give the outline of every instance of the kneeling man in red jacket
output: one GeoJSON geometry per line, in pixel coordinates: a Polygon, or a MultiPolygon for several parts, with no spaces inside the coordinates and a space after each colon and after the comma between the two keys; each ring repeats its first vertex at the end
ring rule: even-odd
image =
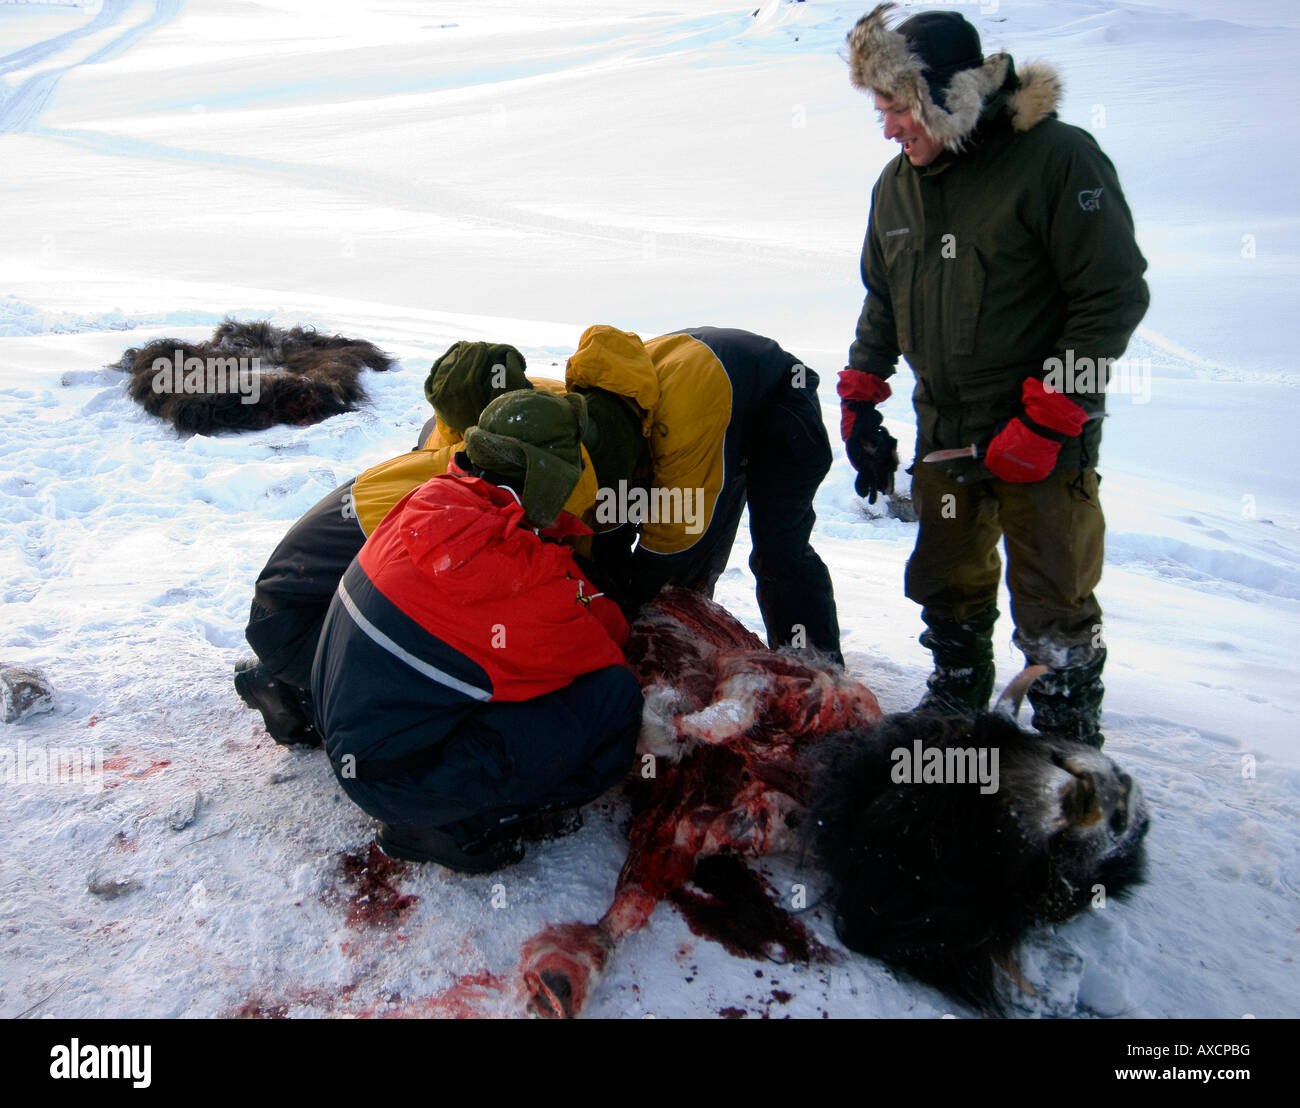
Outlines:
{"type": "Polygon", "coordinates": [[[618,781],[631,765],[643,698],[622,654],[629,628],[617,606],[592,586],[563,540],[590,532],[562,508],[579,477],[585,406],[581,397],[522,391],[501,396],[486,407],[449,471],[416,488],[395,506],[367,541],[338,586],[322,630],[311,681],[319,731],[340,785],[361,808],[381,821],[377,843],[391,857],[437,862],[464,872],[486,872],[522,856],[518,833],[540,814],[573,808],[598,796],[618,781]]]}

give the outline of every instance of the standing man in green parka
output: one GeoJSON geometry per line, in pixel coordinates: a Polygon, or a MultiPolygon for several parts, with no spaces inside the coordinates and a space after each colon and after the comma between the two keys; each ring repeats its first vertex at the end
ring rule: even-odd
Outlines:
{"type": "Polygon", "coordinates": [[[919,521],[918,539],[906,571],[906,594],[922,606],[923,643],[936,659],[920,709],[972,714],[986,709],[995,678],[992,644],[1000,563],[996,544],[1004,537],[1016,644],[1030,663],[1050,667],[1029,689],[1036,729],[1099,746],[1103,661],[1100,608],[1093,593],[1102,572],[1104,527],[1096,471],[1109,367],[1121,355],[1148,305],[1143,259],[1113,165],[1088,133],[1055,118],[1060,85],[1053,69],[1037,63],[1017,72],[1009,54],[983,55],[978,33],[959,13],[926,11],[889,28],[892,4],[880,4],[848,35],[852,83],[872,95],[886,136],[903,147],[875,185],[861,265],[867,295],[838,391],[842,401],[842,432],[860,496],[892,492],[897,453],[876,406],[891,394],[887,381],[902,353],[914,371],[918,431],[912,490],[919,521]],[[964,459],[926,462],[927,454],[971,447],[964,459]]]}

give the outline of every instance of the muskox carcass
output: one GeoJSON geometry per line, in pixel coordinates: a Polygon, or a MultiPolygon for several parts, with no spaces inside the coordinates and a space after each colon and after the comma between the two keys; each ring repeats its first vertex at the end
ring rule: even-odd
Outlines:
{"type": "Polygon", "coordinates": [[[1028,988],[1016,965],[1015,950],[1022,936],[1036,923],[1065,921],[1091,905],[1131,889],[1142,877],[1148,810],[1140,787],[1111,760],[1091,746],[1028,733],[997,711],[973,720],[912,714],[893,715],[871,728],[829,737],[817,752],[820,764],[811,801],[813,850],[828,879],[826,897],[840,938],[850,949],[882,959],[981,1011],[1000,1014],[1005,1008],[994,982],[1001,969],[1021,988],[1028,988]],[[968,772],[981,761],[996,773],[968,772]],[[927,765],[945,767],[927,779],[927,765]]]}
{"type": "Polygon", "coordinates": [[[826,876],[823,897],[844,945],[908,973],[989,1015],[1004,1011],[994,980],[1020,981],[1014,956],[1019,940],[1036,922],[1066,920],[1102,894],[1112,897],[1140,879],[1148,814],[1140,788],[1109,759],[1092,748],[1029,734],[997,711],[972,720],[911,714],[882,717],[871,690],[833,668],[792,654],[772,652],[713,602],[683,590],[665,590],[636,623],[626,653],[647,695],[638,765],[655,764],[653,779],[636,786],[628,852],[610,908],[598,922],[550,926],[526,942],[521,959],[521,992],[529,1012],[566,1018],[580,1014],[622,936],[645,925],[657,904],[699,878],[703,860],[801,850],[813,858],[826,876]]]}

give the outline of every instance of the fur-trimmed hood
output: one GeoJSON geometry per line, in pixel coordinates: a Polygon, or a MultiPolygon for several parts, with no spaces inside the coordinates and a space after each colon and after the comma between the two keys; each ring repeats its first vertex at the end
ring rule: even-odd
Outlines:
{"type": "Polygon", "coordinates": [[[986,56],[982,65],[956,72],[949,81],[943,106],[934,102],[925,74],[925,61],[912,51],[904,34],[887,26],[886,20],[897,10],[894,3],[882,3],[860,19],[848,36],[850,77],[855,87],[878,93],[906,107],[923,130],[950,151],[960,152],[975,130],[987,105],[1011,78],[1014,86],[1007,96],[1006,109],[1014,129],[1025,132],[1055,112],[1061,93],[1060,79],[1054,67],[1040,62],[1026,64],[1017,74],[1009,54],[999,53],[986,56]]]}

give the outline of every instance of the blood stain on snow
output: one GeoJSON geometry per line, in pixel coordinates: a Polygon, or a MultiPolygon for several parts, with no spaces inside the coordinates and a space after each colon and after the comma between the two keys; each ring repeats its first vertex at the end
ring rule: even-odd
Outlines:
{"type": "Polygon", "coordinates": [[[355,984],[346,984],[334,990],[308,989],[298,991],[291,997],[273,1001],[260,994],[250,995],[243,1004],[229,1013],[228,1018],[275,1020],[288,1019],[291,1009],[304,1008],[327,1013],[338,1011],[355,988],[355,984]]]}
{"type": "Polygon", "coordinates": [[[499,999],[504,990],[502,982],[494,975],[485,971],[457,976],[452,986],[429,997],[407,1000],[396,990],[369,1002],[362,1002],[355,994],[357,983],[350,983],[332,990],[320,989],[303,989],[288,997],[274,1000],[261,995],[253,995],[230,1014],[232,1018],[253,1019],[287,1019],[291,1013],[307,1016],[325,1014],[367,1019],[434,1018],[487,1018],[500,1013],[487,1010],[486,1006],[499,999]]]}
{"type": "Polygon", "coordinates": [[[494,975],[485,970],[475,973],[457,976],[452,986],[430,997],[401,1002],[383,1008],[377,1007],[356,1013],[363,1018],[453,1018],[458,1019],[489,1018],[493,1013],[485,1010],[484,1005],[500,997],[504,990],[502,982],[494,975]]]}
{"type": "Polygon", "coordinates": [[[747,1017],[748,1013],[744,1008],[728,1007],[720,1010],[718,1014],[722,1019],[742,1019],[747,1017]]]}
{"type": "Polygon", "coordinates": [[[286,1019],[289,1007],[288,1003],[270,1004],[265,1004],[253,999],[249,999],[232,1013],[230,1018],[239,1019],[286,1019]]]}
{"type": "Polygon", "coordinates": [[[672,891],[668,897],[682,914],[694,934],[716,941],[735,956],[741,957],[803,962],[828,961],[832,954],[806,931],[802,924],[776,903],[765,880],[731,854],[703,857],[696,865],[691,885],[672,891]]]}
{"type": "MultiPolygon", "coordinates": [[[[123,777],[133,780],[142,780],[157,774],[172,764],[169,759],[151,760],[148,767],[132,771],[128,768],[132,765],[130,758],[124,755],[120,755],[103,760],[103,769],[122,773],[123,777]]],[[[120,785],[121,781],[107,782],[107,787],[116,787],[120,785]]]]}
{"type": "Polygon", "coordinates": [[[150,761],[152,762],[148,768],[135,775],[142,778],[150,776],[168,767],[172,764],[169,759],[150,761]]]}
{"type": "MultiPolygon", "coordinates": [[[[401,893],[396,884],[408,871],[408,864],[386,857],[372,841],[367,848],[343,853],[340,858],[344,882],[353,888],[348,900],[347,923],[354,928],[368,927],[387,929],[401,922],[405,913],[419,901],[418,895],[401,893]]],[[[322,896],[323,901],[330,899],[328,890],[322,896]]]]}
{"type": "Polygon", "coordinates": [[[270,1000],[260,994],[253,994],[229,1014],[230,1020],[288,1020],[291,1008],[306,1008],[333,1012],[355,987],[349,983],[335,990],[326,991],[319,988],[306,988],[283,1000],[270,1000]]]}

